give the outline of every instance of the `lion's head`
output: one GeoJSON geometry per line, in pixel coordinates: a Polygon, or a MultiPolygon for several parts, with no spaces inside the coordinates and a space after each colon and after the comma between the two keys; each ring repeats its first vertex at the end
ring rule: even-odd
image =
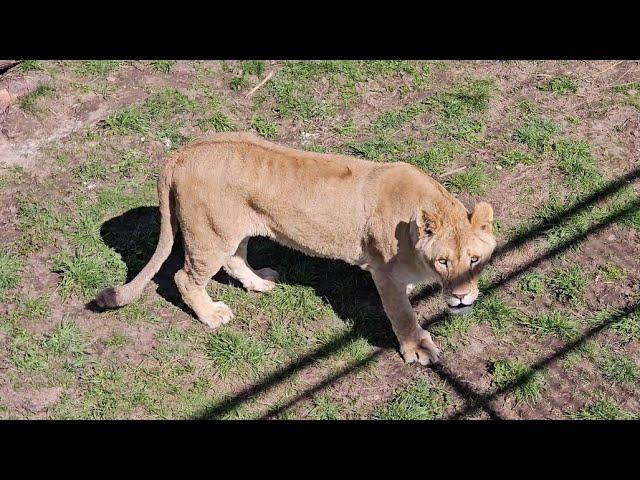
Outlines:
{"type": "Polygon", "coordinates": [[[436,213],[428,213],[423,210],[418,210],[411,223],[411,234],[423,262],[436,273],[442,287],[443,294],[450,311],[454,313],[468,313],[478,296],[478,277],[489,260],[497,243],[492,233],[493,209],[489,203],[479,202],[473,212],[465,217],[449,216],[444,217],[436,213]]]}

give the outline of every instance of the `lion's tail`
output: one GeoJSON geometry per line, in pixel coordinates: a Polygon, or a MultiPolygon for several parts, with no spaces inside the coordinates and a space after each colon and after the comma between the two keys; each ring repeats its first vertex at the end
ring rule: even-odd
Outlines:
{"type": "Polygon", "coordinates": [[[148,282],[153,278],[170,254],[178,227],[178,223],[175,210],[174,196],[172,190],[173,173],[175,162],[168,158],[161,171],[158,182],[158,187],[159,208],[161,216],[161,223],[159,239],[155,252],[145,267],[128,283],[119,287],[107,288],[97,295],[95,302],[98,307],[105,308],[114,308],[124,306],[139,298],[148,282]]]}

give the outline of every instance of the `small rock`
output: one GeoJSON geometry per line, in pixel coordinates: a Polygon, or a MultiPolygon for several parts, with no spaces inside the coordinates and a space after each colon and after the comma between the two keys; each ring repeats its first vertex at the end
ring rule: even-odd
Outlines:
{"type": "Polygon", "coordinates": [[[497,170],[502,170],[503,168],[502,166],[498,165],[496,165],[495,168],[497,170]]]}
{"type": "Polygon", "coordinates": [[[116,80],[116,78],[111,76],[109,77],[107,77],[107,81],[110,82],[115,82],[116,80]]]}
{"type": "Polygon", "coordinates": [[[144,142],[145,141],[145,137],[143,136],[144,137],[140,137],[140,142],[144,142]]]}
{"type": "Polygon", "coordinates": [[[608,241],[612,242],[616,240],[616,236],[613,234],[612,234],[607,237],[607,241],[608,241]]]}
{"type": "Polygon", "coordinates": [[[95,184],[97,183],[91,182],[88,184],[87,185],[87,189],[90,190],[94,189],[97,185],[95,184]]]}
{"type": "Polygon", "coordinates": [[[163,141],[164,145],[169,149],[171,148],[172,144],[171,140],[168,138],[164,138],[163,141]]]}

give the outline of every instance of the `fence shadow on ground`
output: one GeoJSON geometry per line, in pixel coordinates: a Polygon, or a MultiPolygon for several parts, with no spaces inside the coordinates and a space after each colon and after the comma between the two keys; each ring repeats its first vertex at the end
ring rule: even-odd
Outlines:
{"type": "MultiPolygon", "coordinates": [[[[265,392],[318,360],[328,357],[356,338],[363,337],[377,349],[363,360],[351,364],[282,404],[269,410],[264,417],[269,418],[279,414],[343,377],[361,369],[381,355],[387,349],[397,345],[369,274],[339,261],[314,258],[278,245],[266,239],[252,239],[249,245],[249,261],[255,269],[267,266],[279,269],[284,283],[309,286],[330,304],[340,318],[353,320],[354,328],[349,332],[297,359],[232,397],[216,403],[195,414],[193,418],[218,418],[228,413],[247,401],[265,392]],[[364,304],[366,315],[361,313],[364,304]]],[[[128,268],[128,279],[133,278],[153,254],[159,233],[159,215],[156,207],[140,207],[108,221],[102,226],[101,233],[104,242],[121,255],[128,268]]],[[[501,256],[538,237],[552,227],[563,223],[610,196],[640,177],[640,169],[636,169],[623,177],[611,182],[555,215],[521,233],[495,251],[494,258],[501,256]]],[[[640,206],[640,201],[634,201],[621,210],[608,215],[585,231],[568,239],[529,262],[506,274],[488,287],[487,294],[547,259],[555,257],[583,241],[589,236],[637,211],[640,206]]],[[[501,418],[488,404],[495,396],[511,391],[527,380],[523,378],[494,392],[479,393],[470,388],[464,380],[456,377],[443,364],[433,369],[468,402],[463,409],[452,414],[450,418],[460,418],[481,408],[492,418],[501,418]]],[[[158,285],[158,293],[167,300],[189,312],[179,298],[172,276],[181,267],[183,255],[179,238],[171,255],[154,280],[158,285]]],[[[530,369],[540,369],[579,346],[602,329],[624,317],[617,318],[591,329],[556,353],[535,363],[530,369]]],[[[426,289],[412,301],[420,301],[438,292],[434,289],[426,289]]],[[[229,283],[236,282],[222,273],[215,276],[214,280],[229,283]]],[[[444,315],[440,314],[426,320],[429,324],[444,320],[444,315]]],[[[637,304],[626,311],[637,311],[637,304]]]]}

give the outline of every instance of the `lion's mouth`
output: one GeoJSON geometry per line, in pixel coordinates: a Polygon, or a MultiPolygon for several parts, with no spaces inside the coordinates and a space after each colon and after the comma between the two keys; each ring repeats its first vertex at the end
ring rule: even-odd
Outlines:
{"type": "Polygon", "coordinates": [[[448,305],[447,305],[450,312],[454,314],[466,314],[471,312],[473,307],[473,304],[466,305],[462,303],[458,303],[460,304],[454,306],[448,305]]]}

